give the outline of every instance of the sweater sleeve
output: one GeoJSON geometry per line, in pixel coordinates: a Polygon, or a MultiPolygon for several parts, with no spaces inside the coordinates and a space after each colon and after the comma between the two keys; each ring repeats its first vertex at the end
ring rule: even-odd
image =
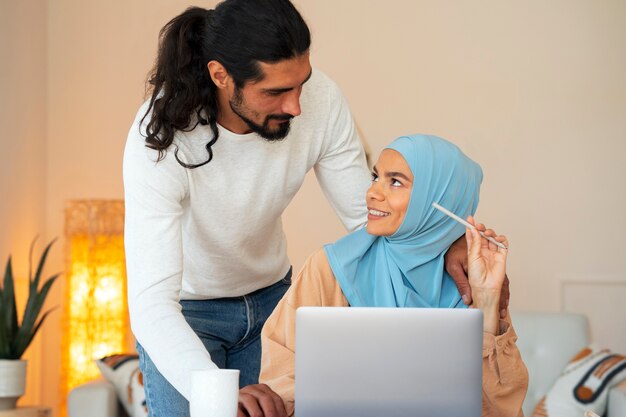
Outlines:
{"type": "Polygon", "coordinates": [[[528,386],[528,373],[516,344],[517,337],[510,320],[508,314],[505,320],[500,320],[500,336],[495,336],[485,332],[483,339],[483,389],[482,412],[483,417],[523,417],[522,406],[528,386]]]}
{"type": "Polygon", "coordinates": [[[365,157],[365,153],[357,133],[353,119],[346,101],[336,85],[328,80],[331,85],[329,92],[330,111],[328,123],[325,133],[323,152],[314,167],[315,173],[322,190],[345,227],[350,232],[356,230],[366,222],[367,211],[365,200],[365,195],[370,183],[370,176],[365,157]]]}
{"type": "Polygon", "coordinates": [[[185,171],[174,159],[170,152],[163,160],[156,162],[157,152],[146,147],[144,139],[139,132],[137,120],[129,133],[124,155],[125,225],[125,246],[127,269],[129,311],[132,330],[138,341],[167,380],[185,397],[189,396],[189,373],[191,369],[216,368],[203,344],[184,319],[179,301],[182,282],[182,242],[181,221],[183,209],[188,192],[188,185],[185,171]]]}
{"type": "Polygon", "coordinates": [[[296,311],[299,306],[349,306],[336,280],[328,263],[325,253],[322,249],[313,254],[305,263],[297,277],[293,280],[292,285],[265,324],[261,334],[262,348],[262,356],[260,378],[260,382],[266,384],[282,398],[289,416],[294,415],[295,363],[295,333],[296,311]]]}

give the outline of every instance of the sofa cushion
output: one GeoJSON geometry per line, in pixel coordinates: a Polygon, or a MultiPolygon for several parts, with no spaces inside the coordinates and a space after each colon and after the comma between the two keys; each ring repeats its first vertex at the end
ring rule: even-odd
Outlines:
{"type": "Polygon", "coordinates": [[[96,360],[97,365],[105,379],[109,381],[113,384],[119,400],[130,417],[147,417],[148,413],[146,405],[142,374],[139,368],[139,359],[137,354],[118,354],[109,356],[96,360]]]}
{"type": "Polygon", "coordinates": [[[118,405],[117,394],[113,385],[109,382],[103,379],[98,379],[80,385],[71,390],[68,396],[67,409],[67,413],[68,417],[121,417],[118,413],[118,405]]]}
{"type": "Polygon", "coordinates": [[[524,416],[531,416],[534,408],[554,384],[567,364],[568,360],[590,343],[587,319],[584,315],[565,313],[525,312],[516,311],[511,313],[514,327],[518,337],[517,345],[524,361],[529,371],[529,383],[527,395],[523,406],[524,416]]]}
{"type": "Polygon", "coordinates": [[[588,409],[599,415],[604,415],[606,410],[608,393],[611,387],[617,384],[626,377],[626,356],[612,353],[607,349],[598,349],[592,346],[588,346],[583,349],[571,359],[553,386],[538,404],[533,413],[533,417],[560,417],[583,416],[588,409]]]}

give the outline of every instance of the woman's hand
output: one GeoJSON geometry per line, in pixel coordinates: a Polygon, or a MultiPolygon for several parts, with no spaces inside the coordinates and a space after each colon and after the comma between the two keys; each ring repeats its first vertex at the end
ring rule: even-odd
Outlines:
{"type": "MultiPolygon", "coordinates": [[[[471,305],[473,301],[471,289],[467,275],[467,265],[468,247],[466,237],[462,237],[452,244],[446,253],[445,258],[445,268],[454,281],[466,305],[471,305]]],[[[509,289],[509,279],[505,274],[505,278],[500,295],[500,304],[499,309],[501,318],[505,319],[510,296],[509,289]]],[[[489,236],[495,236],[495,234],[491,229],[487,229],[483,224],[479,223],[474,225],[478,230],[483,232],[489,236]]]]}
{"type": "MultiPolygon", "coordinates": [[[[485,320],[485,331],[498,335],[498,328],[500,295],[505,279],[507,250],[499,247],[481,236],[476,229],[466,229],[466,236],[468,251],[468,278],[473,298],[473,307],[480,308],[483,312],[485,320]]],[[[491,229],[483,233],[487,236],[491,237],[508,247],[508,241],[504,235],[498,235],[491,229]]],[[[475,225],[473,217],[469,215],[468,223],[475,225]]]]}

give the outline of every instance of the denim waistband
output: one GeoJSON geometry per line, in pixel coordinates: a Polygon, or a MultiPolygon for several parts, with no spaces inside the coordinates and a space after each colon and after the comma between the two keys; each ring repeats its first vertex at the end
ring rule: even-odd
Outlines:
{"type": "MultiPolygon", "coordinates": [[[[251,293],[245,295],[250,296],[252,296],[256,295],[265,291],[269,291],[270,290],[276,286],[287,284],[291,284],[292,272],[292,268],[291,265],[286,275],[275,283],[267,287],[261,288],[251,293]]],[[[236,297],[234,298],[238,298],[240,297],[236,297]]]]}
{"type": "Polygon", "coordinates": [[[288,271],[283,278],[280,279],[276,282],[266,287],[261,288],[250,293],[240,296],[224,297],[208,299],[191,299],[189,300],[185,299],[181,300],[181,303],[197,302],[202,301],[223,301],[240,300],[244,297],[256,296],[264,293],[265,292],[270,292],[277,287],[284,285],[290,285],[292,277],[292,269],[291,265],[288,271]]]}

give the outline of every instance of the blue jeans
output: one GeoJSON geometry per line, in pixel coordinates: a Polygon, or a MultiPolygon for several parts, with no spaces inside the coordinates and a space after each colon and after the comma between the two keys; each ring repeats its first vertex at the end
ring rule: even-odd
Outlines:
{"type": "MultiPolygon", "coordinates": [[[[265,322],[291,284],[291,270],[284,278],[275,284],[241,297],[226,298],[207,300],[181,300],[182,312],[187,322],[199,337],[210,354],[213,361],[219,368],[240,369],[240,387],[258,383],[260,369],[261,353],[260,333],[265,322]]],[[[138,342],[137,347],[140,358],[140,367],[142,372],[149,417],[189,417],[189,403],[161,374],[138,342]]]]}

